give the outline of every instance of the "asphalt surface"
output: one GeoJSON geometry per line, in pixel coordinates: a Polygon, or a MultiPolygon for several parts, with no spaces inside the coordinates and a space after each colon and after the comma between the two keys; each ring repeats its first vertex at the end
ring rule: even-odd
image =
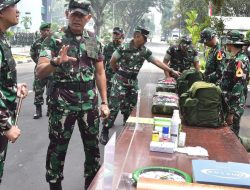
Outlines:
{"type": "MultiPolygon", "coordinates": [[[[45,164],[47,148],[49,142],[48,135],[48,119],[45,115],[41,119],[35,120],[33,118],[35,108],[33,104],[34,93],[32,91],[23,102],[18,124],[22,131],[22,134],[15,144],[9,143],[2,185],[0,185],[0,190],[44,190],[49,189],[48,185],[45,179],[45,164]]],[[[62,183],[63,190],[79,190],[83,189],[84,183],[83,173],[84,167],[84,155],[83,146],[81,142],[79,131],[77,125],[75,125],[75,129],[69,145],[65,163],[64,174],[64,179],[62,183]]],[[[149,63],[145,63],[138,76],[139,80],[140,89],[142,89],[142,93],[148,93],[143,90],[146,85],[150,85],[150,83],[156,83],[156,81],[164,76],[162,71],[155,66],[149,63]]],[[[21,64],[17,64],[18,76],[18,82],[27,82],[29,90],[32,90],[32,84],[34,77],[33,73],[35,64],[33,62],[29,62],[27,57],[27,60],[23,59],[21,64]]],[[[154,52],[152,53],[162,61],[167,45],[163,43],[151,43],[147,46],[154,52]]],[[[250,128],[248,124],[249,118],[249,109],[248,107],[242,120],[242,127],[240,133],[250,137],[250,128]]],[[[111,132],[117,131],[118,135],[122,128],[122,117],[119,115],[111,132]]],[[[27,54],[28,47],[22,49],[18,48],[14,49],[13,53],[22,53],[27,54]]],[[[100,145],[101,155],[101,159],[103,162],[103,145],[100,145]]],[[[44,104],[43,109],[43,116],[46,112],[46,107],[44,104]]]]}

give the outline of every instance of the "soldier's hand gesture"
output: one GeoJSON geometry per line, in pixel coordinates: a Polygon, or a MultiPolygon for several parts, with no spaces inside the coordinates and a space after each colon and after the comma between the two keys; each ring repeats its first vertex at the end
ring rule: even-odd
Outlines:
{"type": "Polygon", "coordinates": [[[68,56],[67,54],[69,47],[69,45],[63,45],[59,52],[59,54],[56,58],[55,56],[52,61],[58,66],[64,62],[66,62],[73,61],[73,62],[77,61],[77,58],[68,56]]]}

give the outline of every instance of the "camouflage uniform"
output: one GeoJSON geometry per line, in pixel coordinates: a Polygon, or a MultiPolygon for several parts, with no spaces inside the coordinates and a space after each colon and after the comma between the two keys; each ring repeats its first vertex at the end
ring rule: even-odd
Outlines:
{"type": "Polygon", "coordinates": [[[164,58],[164,60],[170,60],[170,64],[169,67],[174,69],[175,70],[182,72],[185,70],[188,70],[193,64],[193,63],[198,61],[198,53],[193,47],[189,46],[187,51],[185,52],[182,51],[180,45],[178,46],[174,45],[170,47],[169,47],[164,58]]]}
{"type": "Polygon", "coordinates": [[[15,113],[16,105],[15,100],[17,96],[16,89],[17,82],[16,79],[16,64],[14,60],[12,55],[10,46],[6,38],[5,34],[1,33],[0,34],[0,183],[3,173],[4,162],[5,160],[6,154],[8,141],[6,137],[1,133],[3,132],[9,129],[10,129],[14,117],[15,119],[15,113]]]}
{"type": "MultiPolygon", "coordinates": [[[[224,107],[224,110],[226,114],[234,114],[233,123],[231,127],[231,128],[236,135],[238,136],[239,135],[240,125],[240,119],[244,112],[244,108],[246,100],[246,96],[245,92],[247,91],[247,86],[249,79],[249,60],[247,56],[243,50],[240,50],[237,54],[230,59],[225,70],[223,74],[222,80],[220,85],[223,93],[224,100],[227,106],[228,107],[224,107]]],[[[229,33],[229,35],[227,38],[226,44],[243,44],[245,43],[241,41],[241,38],[236,39],[239,35],[239,31],[233,31],[233,33],[229,33]],[[230,38],[230,36],[235,36],[235,40],[230,38]]]]}
{"type": "Polygon", "coordinates": [[[103,52],[104,58],[105,70],[107,82],[107,95],[108,101],[110,96],[112,84],[112,79],[114,75],[114,73],[112,69],[109,61],[110,61],[112,55],[117,48],[120,47],[121,44],[116,43],[112,42],[108,43],[105,47],[104,45],[103,52]]]}
{"type": "Polygon", "coordinates": [[[151,62],[154,58],[151,51],[144,46],[137,48],[133,48],[133,40],[129,43],[125,43],[114,52],[113,56],[115,56],[118,61],[119,67],[118,71],[114,75],[109,106],[110,108],[110,117],[103,122],[103,127],[111,128],[113,125],[118,113],[120,108],[124,116],[124,123],[127,120],[132,110],[137,103],[137,99],[138,83],[137,76],[146,58],[147,61],[151,62]]]}
{"type": "Polygon", "coordinates": [[[58,56],[59,51],[63,45],[69,45],[68,56],[75,57],[79,60],[76,62],[66,62],[57,67],[53,74],[53,89],[49,101],[52,107],[52,112],[49,118],[49,133],[50,143],[48,148],[46,166],[46,180],[49,182],[57,182],[63,180],[63,172],[64,162],[68,145],[73,131],[75,123],[77,120],[85,151],[85,169],[84,173],[86,185],[86,180],[91,181],[100,167],[100,154],[98,144],[99,125],[98,102],[97,93],[95,83],[95,78],[94,74],[95,70],[94,64],[98,61],[102,61],[103,59],[101,44],[97,38],[92,33],[85,31],[79,40],[68,28],[60,40],[60,45],[55,42],[57,41],[52,35],[49,45],[40,52],[40,57],[47,57],[51,60],[51,57],[58,56]]]}
{"type": "MultiPolygon", "coordinates": [[[[206,63],[204,76],[204,80],[207,82],[213,83],[218,85],[220,83],[223,71],[225,69],[226,65],[226,55],[224,51],[221,48],[218,42],[217,42],[215,46],[211,47],[211,48],[206,59],[206,63]]],[[[201,33],[201,38],[200,42],[205,43],[205,44],[212,40],[215,36],[216,38],[216,33],[213,29],[209,28],[205,28],[201,33]]]]}
{"type": "MultiPolygon", "coordinates": [[[[50,76],[47,77],[43,79],[42,80],[38,78],[35,71],[38,63],[39,56],[42,46],[42,44],[44,41],[48,36],[43,36],[36,40],[32,45],[30,49],[30,55],[32,59],[35,63],[36,65],[34,69],[34,75],[33,90],[35,94],[34,97],[34,104],[36,107],[36,112],[34,115],[34,119],[37,119],[41,117],[42,115],[42,110],[41,106],[44,104],[44,100],[43,96],[45,88],[49,82],[50,76]]],[[[40,31],[41,31],[45,29],[50,28],[51,24],[49,23],[43,23],[40,27],[40,31]]],[[[48,103],[48,97],[47,95],[46,103],[48,103]]]]}

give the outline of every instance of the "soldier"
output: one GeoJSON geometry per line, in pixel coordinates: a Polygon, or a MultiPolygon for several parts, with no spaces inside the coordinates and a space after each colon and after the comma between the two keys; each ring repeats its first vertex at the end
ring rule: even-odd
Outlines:
{"type": "Polygon", "coordinates": [[[113,30],[113,41],[104,46],[103,52],[104,58],[105,71],[107,80],[107,97],[109,101],[111,90],[112,84],[112,80],[114,73],[111,67],[110,62],[111,57],[114,51],[120,46],[123,41],[124,37],[123,29],[122,29],[119,27],[115,27],[113,30]]]}
{"type": "Polygon", "coordinates": [[[221,83],[221,87],[223,94],[224,100],[227,106],[224,110],[226,114],[226,122],[231,128],[234,133],[238,136],[240,128],[240,119],[243,114],[246,100],[245,95],[246,97],[247,86],[249,79],[249,60],[247,56],[242,48],[245,44],[244,40],[244,35],[237,31],[238,30],[228,31],[226,38],[226,45],[227,51],[231,52],[231,57],[223,74],[221,83]]]}
{"type": "Polygon", "coordinates": [[[16,5],[20,0],[4,0],[0,2],[0,184],[2,179],[3,173],[4,164],[6,156],[8,140],[14,143],[20,135],[20,129],[14,124],[15,120],[15,112],[16,106],[15,101],[17,97],[26,97],[28,92],[26,84],[22,83],[17,84],[16,75],[16,64],[13,57],[11,52],[11,48],[8,42],[6,37],[6,33],[7,29],[13,26],[18,24],[19,20],[19,12],[16,5]]]}
{"type": "MultiPolygon", "coordinates": [[[[185,36],[183,36],[180,41],[179,45],[177,47],[176,45],[170,46],[166,53],[164,58],[163,63],[167,64],[169,67],[182,73],[185,70],[191,69],[190,68],[192,64],[196,70],[199,71],[199,64],[198,53],[192,46],[192,41],[189,37],[185,36]]],[[[170,77],[170,75],[167,71],[164,72],[166,77],[170,77]]]]}
{"type": "Polygon", "coordinates": [[[206,60],[206,64],[204,76],[204,80],[207,82],[213,83],[217,85],[220,83],[223,71],[225,69],[226,65],[226,55],[224,51],[222,49],[220,45],[216,36],[217,35],[215,31],[213,29],[209,28],[205,28],[200,34],[200,42],[211,48],[209,52],[206,60]]]}
{"type": "MultiPolygon", "coordinates": [[[[44,100],[43,95],[45,88],[46,87],[48,83],[49,77],[47,77],[41,80],[37,77],[35,72],[34,70],[34,80],[33,84],[34,98],[34,104],[36,108],[36,111],[33,117],[33,119],[40,119],[38,118],[42,117],[42,105],[44,104],[44,100]]],[[[37,65],[39,57],[39,53],[40,53],[43,41],[51,34],[51,29],[50,31],[51,24],[49,23],[42,23],[40,27],[40,31],[41,37],[35,41],[32,45],[30,49],[30,55],[32,59],[35,63],[35,71],[37,66],[37,65]]],[[[46,101],[47,103],[48,105],[48,101],[46,101]]]]}
{"type": "Polygon", "coordinates": [[[99,123],[100,116],[104,118],[109,115],[109,111],[107,103],[106,88],[106,81],[101,44],[98,38],[92,33],[84,29],[85,26],[91,18],[91,5],[89,1],[83,0],[69,0],[68,9],[65,13],[68,20],[68,26],[60,40],[57,40],[52,36],[48,45],[41,50],[39,61],[36,70],[39,78],[45,78],[48,74],[53,73],[53,79],[54,85],[49,99],[52,111],[49,118],[49,135],[50,143],[48,147],[46,166],[46,179],[50,186],[50,190],[62,190],[61,183],[63,179],[63,173],[64,163],[68,145],[73,131],[75,122],[77,121],[79,128],[85,152],[84,174],[85,178],[85,189],[87,189],[100,166],[100,153],[98,145],[99,123]],[[99,116],[98,103],[96,84],[98,88],[102,102],[100,106],[101,114],[99,116]]]}
{"type": "Polygon", "coordinates": [[[110,100],[109,106],[111,111],[109,118],[103,121],[103,127],[100,138],[100,143],[104,145],[108,142],[109,138],[109,130],[113,125],[120,108],[124,117],[124,123],[127,120],[132,110],[137,102],[138,81],[137,78],[138,73],[144,62],[146,60],[152,63],[162,69],[171,73],[175,76],[179,76],[179,72],[174,70],[170,68],[160,61],[154,57],[149,49],[145,47],[149,33],[149,31],[143,28],[138,26],[134,32],[133,40],[128,43],[123,43],[113,54],[110,62],[113,70],[116,72],[113,79],[113,83],[110,100]]]}

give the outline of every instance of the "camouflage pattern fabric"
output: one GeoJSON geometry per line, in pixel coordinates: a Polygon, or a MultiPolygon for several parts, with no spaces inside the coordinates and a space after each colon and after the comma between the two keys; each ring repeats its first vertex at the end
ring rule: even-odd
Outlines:
{"type": "Polygon", "coordinates": [[[180,48],[180,46],[175,46],[176,45],[169,47],[169,48],[166,53],[165,58],[168,60],[170,60],[170,64],[169,67],[177,71],[183,72],[185,70],[190,69],[190,68],[196,60],[197,62],[198,60],[198,52],[192,47],[190,45],[186,53],[182,52],[180,48]]]}
{"type": "Polygon", "coordinates": [[[97,171],[100,166],[99,161],[100,156],[98,144],[99,142],[98,136],[99,132],[99,123],[96,86],[94,82],[95,76],[95,63],[103,61],[102,49],[101,44],[95,35],[89,32],[84,31],[83,35],[77,37],[71,33],[70,29],[66,29],[65,33],[59,40],[52,36],[49,40],[44,42],[44,46],[40,54],[41,57],[45,56],[50,59],[55,56],[58,56],[59,51],[63,45],[69,45],[68,56],[75,57],[79,60],[76,62],[65,62],[53,72],[53,86],[50,97],[49,102],[51,106],[52,112],[49,118],[49,130],[50,144],[48,148],[46,167],[46,178],[48,182],[55,182],[63,180],[63,169],[66,152],[71,135],[75,122],[77,119],[85,151],[85,177],[90,178],[94,177],[97,171]]]}
{"type": "Polygon", "coordinates": [[[0,3],[0,10],[2,10],[7,7],[11,5],[13,5],[19,2],[21,0],[2,0],[0,3]]]}
{"type": "Polygon", "coordinates": [[[63,170],[65,159],[66,154],[68,146],[74,127],[76,121],[78,122],[79,128],[80,133],[84,148],[85,153],[84,174],[85,177],[94,177],[96,173],[100,167],[100,154],[98,145],[99,141],[98,134],[99,136],[99,124],[98,109],[94,109],[87,111],[75,111],[67,110],[53,106],[52,108],[52,112],[49,119],[49,135],[50,143],[48,148],[46,164],[46,180],[49,182],[55,182],[63,180],[63,170]]]}
{"type": "Polygon", "coordinates": [[[234,114],[234,117],[233,124],[231,127],[234,133],[238,136],[240,127],[240,119],[244,112],[244,107],[246,99],[245,96],[246,96],[245,92],[247,92],[247,86],[249,79],[249,59],[248,59],[246,54],[242,51],[238,52],[230,61],[229,59],[228,65],[224,71],[221,83],[221,87],[224,99],[225,102],[227,106],[224,106],[224,112],[228,114],[234,114]],[[238,72],[241,71],[240,73],[238,72]]]}
{"type": "Polygon", "coordinates": [[[13,118],[15,118],[15,112],[16,106],[15,102],[17,94],[16,68],[16,64],[12,55],[11,51],[10,46],[5,35],[6,34],[0,33],[0,182],[3,174],[4,163],[6,155],[8,139],[2,134],[2,132],[7,130],[11,127],[7,123],[11,124],[13,122],[13,118]]]}
{"type": "Polygon", "coordinates": [[[109,43],[105,46],[104,46],[103,50],[104,60],[105,70],[107,82],[107,98],[109,101],[111,91],[112,83],[112,79],[114,75],[114,73],[112,69],[110,64],[110,60],[114,51],[122,44],[111,42],[109,43]]]}
{"type": "Polygon", "coordinates": [[[129,43],[124,43],[114,52],[113,56],[115,56],[117,60],[117,64],[119,65],[119,69],[114,76],[113,81],[113,85],[112,85],[110,101],[109,102],[110,114],[109,118],[103,121],[103,127],[111,128],[113,125],[119,111],[120,110],[124,117],[124,124],[131,113],[132,109],[133,109],[137,102],[138,88],[138,83],[137,76],[146,58],[147,61],[151,62],[154,58],[151,51],[144,46],[140,48],[133,48],[133,40],[129,43]]]}
{"type": "MultiPolygon", "coordinates": [[[[42,80],[37,77],[35,72],[34,71],[34,75],[33,90],[35,95],[34,96],[34,105],[42,105],[44,104],[44,100],[43,95],[49,79],[49,77],[47,77],[43,79],[42,80]]],[[[39,57],[40,52],[42,47],[42,44],[44,40],[44,38],[39,38],[33,43],[30,49],[30,55],[32,59],[36,64],[37,65],[39,57]]],[[[36,65],[35,68],[36,70],[36,65]]]]}
{"type": "Polygon", "coordinates": [[[177,89],[176,90],[177,83],[175,79],[173,78],[169,79],[171,80],[167,79],[159,79],[157,83],[156,90],[156,92],[171,92],[175,93],[177,89]]]}
{"type": "Polygon", "coordinates": [[[206,61],[206,65],[204,75],[204,80],[207,82],[213,83],[217,85],[220,83],[223,71],[225,69],[226,65],[226,56],[225,52],[221,49],[220,45],[217,43],[215,47],[211,48],[208,54],[206,61]]]}

